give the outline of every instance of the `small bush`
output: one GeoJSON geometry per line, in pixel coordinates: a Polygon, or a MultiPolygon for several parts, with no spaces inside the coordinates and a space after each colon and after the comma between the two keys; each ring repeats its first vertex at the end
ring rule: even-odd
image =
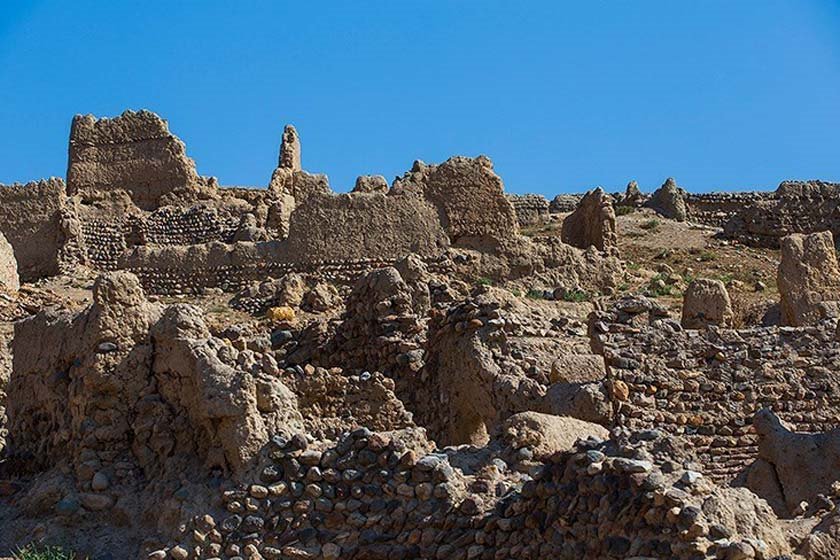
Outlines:
{"type": "Polygon", "coordinates": [[[582,290],[577,290],[573,290],[565,291],[562,296],[563,301],[579,303],[588,301],[590,299],[588,293],[582,290]]]}
{"type": "Polygon", "coordinates": [[[660,225],[660,221],[657,219],[650,219],[642,223],[639,227],[646,230],[652,231],[657,229],[660,225]]]}
{"type": "Polygon", "coordinates": [[[481,277],[476,280],[477,284],[481,286],[491,286],[493,285],[493,281],[489,278],[485,277],[481,277]]]}
{"type": "Polygon", "coordinates": [[[14,556],[15,560],[81,560],[74,553],[57,546],[44,546],[28,545],[17,552],[14,556]]]}
{"type": "Polygon", "coordinates": [[[637,208],[630,206],[623,206],[619,205],[621,206],[616,206],[615,210],[616,216],[621,216],[628,215],[635,212],[637,208]]]}
{"type": "Polygon", "coordinates": [[[705,251],[700,254],[699,259],[702,262],[707,262],[715,260],[717,257],[715,253],[710,251],[705,251]]]}
{"type": "Polygon", "coordinates": [[[544,291],[532,289],[527,292],[526,296],[530,299],[536,299],[534,300],[540,299],[538,300],[544,299],[544,291]]]}
{"type": "Polygon", "coordinates": [[[522,294],[521,290],[517,289],[511,289],[510,291],[512,295],[513,295],[516,297],[521,297],[522,295],[522,294]]]}

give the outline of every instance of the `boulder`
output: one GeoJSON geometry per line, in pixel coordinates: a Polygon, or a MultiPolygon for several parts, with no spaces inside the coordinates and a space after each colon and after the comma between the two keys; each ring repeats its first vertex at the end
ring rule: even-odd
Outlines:
{"type": "Polygon", "coordinates": [[[781,260],[778,271],[777,282],[780,297],[781,319],[783,324],[793,326],[811,325],[822,319],[836,315],[838,303],[840,299],[840,268],[837,261],[832,234],[828,231],[809,234],[794,234],[784,237],[781,244],[781,260]]]}
{"type": "Polygon", "coordinates": [[[526,447],[531,448],[534,452],[534,457],[539,460],[546,460],[556,453],[570,450],[578,440],[594,437],[604,440],[609,438],[609,431],[600,425],[565,416],[557,416],[529,411],[513,415],[506,420],[503,427],[503,437],[509,446],[515,449],[526,447]]]}
{"type": "Polygon", "coordinates": [[[733,313],[731,302],[727,291],[723,283],[718,280],[701,278],[695,280],[690,283],[684,295],[681,324],[684,328],[695,329],[702,329],[710,325],[725,327],[732,327],[733,313]]]}
{"type": "Polygon", "coordinates": [[[653,209],[664,217],[684,222],[687,218],[687,207],[685,201],[685,192],[678,186],[673,178],[668,178],[664,184],[654,192],[647,204],[647,206],[653,209]]]}
{"type": "Polygon", "coordinates": [[[17,264],[12,247],[0,231],[0,290],[4,290],[12,293],[16,293],[20,287],[18,273],[17,264]]]}
{"type": "Polygon", "coordinates": [[[612,254],[617,253],[616,217],[611,197],[604,192],[602,188],[598,187],[584,195],[577,207],[563,222],[561,235],[563,242],[582,249],[588,249],[591,245],[601,251],[612,254]]]}

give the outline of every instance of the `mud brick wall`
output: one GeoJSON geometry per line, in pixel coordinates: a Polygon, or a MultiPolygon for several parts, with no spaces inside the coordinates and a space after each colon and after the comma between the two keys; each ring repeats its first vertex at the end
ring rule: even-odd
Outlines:
{"type": "Polygon", "coordinates": [[[808,328],[767,327],[744,330],[681,330],[672,322],[655,321],[653,326],[635,326],[631,323],[601,321],[598,334],[610,378],[626,383],[630,391],[629,401],[620,405],[618,422],[635,430],[644,430],[652,425],[686,439],[699,456],[711,476],[721,479],[732,479],[757,457],[756,437],[751,425],[754,412],[768,406],[798,431],[824,432],[840,425],[840,347],[831,324],[808,328]]]}

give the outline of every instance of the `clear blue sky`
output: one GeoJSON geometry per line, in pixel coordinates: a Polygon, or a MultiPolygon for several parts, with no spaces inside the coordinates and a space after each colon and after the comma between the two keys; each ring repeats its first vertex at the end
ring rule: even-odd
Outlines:
{"type": "Polygon", "coordinates": [[[415,158],[435,163],[455,154],[489,154],[510,192],[578,192],[599,184],[616,191],[633,178],[648,190],[672,175],[688,190],[772,189],[785,178],[840,179],[840,3],[836,0],[780,0],[376,1],[112,1],[0,0],[0,182],[23,181],[50,175],[65,176],[69,123],[76,112],[112,117],[127,108],[148,108],[167,118],[204,175],[215,175],[226,185],[266,185],[274,167],[283,124],[293,122],[302,136],[304,169],[328,174],[335,190],[348,190],[358,174],[379,173],[390,179],[408,169],[415,158]]]}

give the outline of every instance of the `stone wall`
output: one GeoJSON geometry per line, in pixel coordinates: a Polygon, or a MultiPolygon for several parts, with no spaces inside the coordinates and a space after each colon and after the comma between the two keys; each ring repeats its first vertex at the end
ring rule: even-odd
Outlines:
{"type": "Polygon", "coordinates": [[[507,197],[513,206],[516,214],[518,225],[522,227],[541,223],[549,218],[549,202],[543,195],[530,194],[520,195],[512,194],[508,194],[507,197]]]}
{"type": "Polygon", "coordinates": [[[169,131],[167,122],[151,112],[143,110],[138,112],[128,111],[117,117],[97,119],[91,115],[76,115],[71,126],[67,179],[69,196],[79,195],[88,200],[96,200],[114,191],[126,191],[138,207],[149,210],[160,206],[163,196],[180,191],[184,192],[196,189],[199,181],[194,164],[187,156],[184,144],[169,131]]]}
{"type": "Polygon", "coordinates": [[[717,192],[697,194],[689,193],[686,198],[690,220],[712,226],[721,227],[726,223],[740,214],[744,208],[750,205],[771,199],[774,193],[754,192],[735,192],[729,193],[717,192]]]}
{"type": "Polygon", "coordinates": [[[150,213],[139,213],[125,215],[110,219],[100,216],[83,217],[80,221],[83,245],[90,265],[99,270],[108,271],[117,269],[119,258],[128,250],[135,246],[152,245],[156,246],[201,244],[216,241],[228,243],[232,241],[240,221],[238,216],[226,215],[209,206],[193,206],[185,208],[167,206],[150,213]]]}
{"type": "Polygon", "coordinates": [[[643,430],[653,425],[669,433],[683,437],[695,451],[709,474],[719,479],[732,479],[757,457],[757,439],[752,426],[753,414],[764,406],[775,411],[798,431],[822,432],[837,426],[840,406],[840,343],[835,338],[835,326],[830,323],[812,327],[766,327],[741,330],[711,329],[705,330],[684,330],[648,303],[633,299],[620,301],[611,311],[594,313],[590,324],[595,349],[604,354],[610,378],[629,387],[629,401],[619,404],[618,422],[635,430],[643,430]]]}
{"type": "Polygon", "coordinates": [[[13,247],[21,279],[27,281],[59,273],[62,249],[67,237],[62,225],[62,216],[67,207],[64,181],[56,178],[23,184],[17,184],[9,186],[0,185],[0,230],[13,247]]]}
{"type": "Polygon", "coordinates": [[[689,220],[717,227],[722,227],[726,237],[752,246],[778,248],[782,237],[794,233],[810,233],[829,230],[836,236],[840,233],[840,184],[816,181],[784,181],[775,192],[751,192],[688,194],[686,198],[689,220]]]}

